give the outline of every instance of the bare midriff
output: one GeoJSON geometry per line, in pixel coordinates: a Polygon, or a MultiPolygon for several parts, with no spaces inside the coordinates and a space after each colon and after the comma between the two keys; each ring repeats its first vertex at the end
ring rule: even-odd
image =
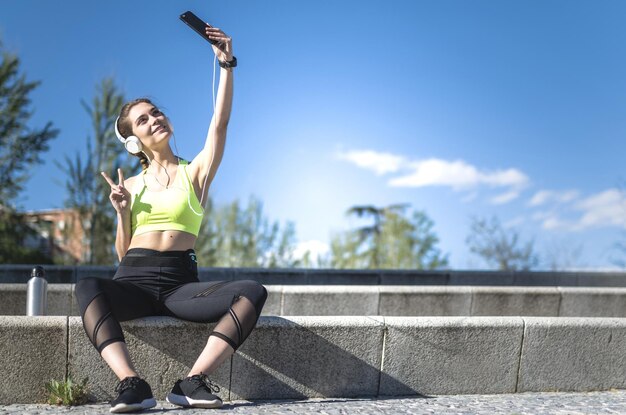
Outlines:
{"type": "Polygon", "coordinates": [[[197,237],[190,233],[172,230],[168,230],[166,231],[153,231],[133,236],[128,249],[135,248],[142,248],[151,249],[159,251],[183,251],[194,248],[197,237]]]}

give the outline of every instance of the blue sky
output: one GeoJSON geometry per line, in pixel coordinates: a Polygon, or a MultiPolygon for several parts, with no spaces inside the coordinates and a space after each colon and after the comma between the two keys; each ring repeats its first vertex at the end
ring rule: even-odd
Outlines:
{"type": "Polygon", "coordinates": [[[533,239],[545,269],[552,256],[571,269],[609,269],[620,255],[612,246],[625,235],[626,205],[622,197],[626,148],[626,3],[619,1],[210,1],[55,2],[24,0],[1,0],[0,35],[6,49],[18,54],[28,79],[43,81],[33,95],[33,127],[50,120],[61,130],[18,203],[27,210],[61,207],[64,199],[63,176],[52,161],[84,150],[91,124],[79,101],[92,99],[98,81],[112,75],[127,97],[150,96],[167,111],[176,129],[177,146],[183,157],[190,159],[201,149],[211,115],[212,50],[177,18],[188,9],[231,35],[239,64],[235,73],[235,96],[225,157],[210,192],[218,204],[259,196],[270,219],[295,222],[298,239],[303,246],[324,246],[332,233],[360,224],[343,214],[351,205],[408,203],[428,214],[453,269],[486,268],[465,246],[472,216],[492,217],[520,232],[523,240],[533,239]]]}

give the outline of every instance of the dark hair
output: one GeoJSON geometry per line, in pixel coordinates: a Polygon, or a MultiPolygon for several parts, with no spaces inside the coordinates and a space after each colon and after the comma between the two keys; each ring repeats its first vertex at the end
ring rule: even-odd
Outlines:
{"type": "MultiPolygon", "coordinates": [[[[128,117],[130,111],[132,107],[140,103],[146,103],[151,105],[155,105],[147,98],[139,98],[128,102],[121,108],[117,128],[122,137],[128,137],[133,135],[132,124],[128,117]]],[[[149,166],[149,161],[146,155],[142,152],[133,155],[139,158],[142,166],[142,170],[146,170],[149,166]]]]}

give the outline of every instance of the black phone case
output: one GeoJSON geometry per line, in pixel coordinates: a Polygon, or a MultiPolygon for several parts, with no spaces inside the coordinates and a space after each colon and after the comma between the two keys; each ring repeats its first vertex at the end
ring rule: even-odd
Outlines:
{"type": "Polygon", "coordinates": [[[216,45],[218,41],[208,38],[205,32],[205,28],[207,27],[207,23],[206,23],[199,18],[191,11],[187,11],[180,15],[180,19],[196,32],[204,39],[210,42],[211,44],[216,45]]]}

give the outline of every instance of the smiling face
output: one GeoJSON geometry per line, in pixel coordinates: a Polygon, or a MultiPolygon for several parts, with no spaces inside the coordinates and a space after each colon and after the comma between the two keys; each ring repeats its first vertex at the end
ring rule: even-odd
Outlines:
{"type": "Polygon", "coordinates": [[[132,127],[133,135],[137,136],[145,147],[152,148],[168,141],[172,133],[172,129],[168,119],[157,107],[150,103],[140,102],[132,107],[128,114],[128,120],[132,127]]]}

